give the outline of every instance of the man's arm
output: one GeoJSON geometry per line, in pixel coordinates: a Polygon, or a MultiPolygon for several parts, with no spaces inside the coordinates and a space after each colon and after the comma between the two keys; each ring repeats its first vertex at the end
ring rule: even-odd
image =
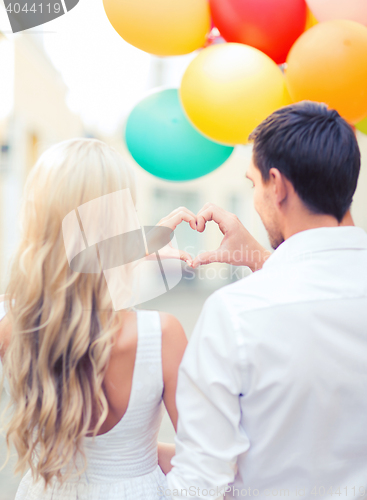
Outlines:
{"type": "Polygon", "coordinates": [[[167,476],[169,492],[174,500],[189,497],[193,500],[215,499],[222,498],[223,493],[228,484],[233,481],[237,470],[237,457],[249,449],[249,441],[241,425],[240,397],[243,392],[245,365],[244,354],[220,294],[217,292],[207,300],[184,355],[179,371],[176,400],[179,417],[176,439],[176,453],[171,462],[174,468],[167,476]]]}
{"type": "MultiPolygon", "coordinates": [[[[220,262],[240,266],[248,266],[253,272],[261,269],[271,252],[265,249],[249,232],[243,225],[236,215],[229,212],[211,203],[207,203],[198,213],[196,217],[196,228],[198,232],[203,232],[207,222],[212,221],[216,222],[224,237],[219,248],[216,250],[205,252],[197,256],[193,262],[192,267],[196,268],[200,265],[216,262],[220,262]]],[[[349,209],[339,225],[341,226],[355,226],[354,222],[349,209]]]]}

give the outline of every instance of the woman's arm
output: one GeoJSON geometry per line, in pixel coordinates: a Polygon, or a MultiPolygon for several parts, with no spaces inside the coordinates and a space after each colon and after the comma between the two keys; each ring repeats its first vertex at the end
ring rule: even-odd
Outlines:
{"type": "MultiPolygon", "coordinates": [[[[184,331],[179,321],[172,315],[165,313],[160,313],[162,329],[162,359],[163,381],[164,385],[163,398],[164,403],[175,430],[177,432],[177,425],[178,415],[175,401],[177,384],[178,370],[187,345],[187,339],[184,331]]],[[[165,475],[171,470],[171,466],[170,462],[175,453],[175,448],[173,444],[159,443],[158,452],[159,464],[165,475]]]]}
{"type": "Polygon", "coordinates": [[[159,442],[158,445],[158,463],[164,474],[168,474],[168,472],[172,469],[171,460],[175,454],[175,446],[174,444],[164,443],[159,442]]]}

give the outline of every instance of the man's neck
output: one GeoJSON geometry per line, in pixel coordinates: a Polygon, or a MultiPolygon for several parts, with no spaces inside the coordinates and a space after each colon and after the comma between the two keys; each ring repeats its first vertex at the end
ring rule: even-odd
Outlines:
{"type": "Polygon", "coordinates": [[[285,222],[285,225],[283,231],[284,239],[287,239],[297,233],[311,229],[319,228],[324,227],[338,227],[340,222],[334,217],[329,215],[321,214],[311,214],[307,213],[305,214],[300,214],[297,216],[293,216],[285,222]]]}

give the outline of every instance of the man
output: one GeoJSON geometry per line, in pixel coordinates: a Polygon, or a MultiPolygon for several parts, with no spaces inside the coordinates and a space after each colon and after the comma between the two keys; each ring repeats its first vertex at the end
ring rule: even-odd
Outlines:
{"type": "Polygon", "coordinates": [[[360,168],[360,153],[353,129],[336,112],[316,103],[304,102],[283,108],[266,119],[249,137],[254,143],[252,163],[246,175],[254,184],[254,204],[268,232],[274,253],[269,257],[234,216],[212,205],[206,206],[196,217],[197,230],[202,233],[208,220],[215,220],[225,235],[220,249],[197,257],[192,266],[214,261],[246,265],[257,271],[250,276],[215,292],[206,302],[183,358],[179,373],[176,399],[179,415],[175,456],[172,460],[173,469],[167,476],[171,498],[207,499],[226,498],[232,499],[252,496],[260,498],[278,497],[311,499],[326,495],[346,498],[367,497],[367,236],[362,229],[345,225],[351,222],[349,210],[356,187],[360,168]]]}

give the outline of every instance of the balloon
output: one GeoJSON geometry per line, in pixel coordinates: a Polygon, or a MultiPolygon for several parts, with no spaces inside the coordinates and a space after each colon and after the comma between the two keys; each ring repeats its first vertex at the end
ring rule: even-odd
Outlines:
{"type": "Polygon", "coordinates": [[[360,24],[345,20],[336,20],[318,24],[304,33],[297,41],[292,48],[287,59],[287,67],[285,72],[288,88],[293,101],[311,100],[326,103],[330,108],[334,108],[348,121],[352,124],[357,123],[367,115],[367,29],[360,24]]]}
{"type": "Polygon", "coordinates": [[[177,89],[167,89],[149,95],[135,107],[128,118],[125,133],[125,138],[128,149],[135,160],[145,170],[158,177],[173,181],[185,181],[198,178],[214,170],[225,162],[233,152],[233,148],[220,145],[208,140],[194,129],[183,113],[180,103],[177,89]]]}
{"type": "Polygon", "coordinates": [[[291,47],[298,37],[305,31],[307,8],[305,0],[210,0],[210,7],[214,23],[226,41],[246,44],[255,47],[269,56],[278,64],[284,63],[291,47]]]}
{"type": "Polygon", "coordinates": [[[367,116],[366,118],[357,124],[356,127],[358,130],[367,135],[367,116]]]}
{"type": "Polygon", "coordinates": [[[103,0],[105,11],[110,22],[119,35],[129,43],[142,50],[160,56],[169,56],[186,54],[202,47],[210,30],[210,12],[207,0],[186,0],[182,1],[164,0],[103,0]]]}
{"type": "Polygon", "coordinates": [[[181,102],[190,121],[199,131],[212,140],[229,145],[246,144],[250,133],[261,121],[278,108],[290,103],[284,77],[280,69],[270,58],[260,51],[246,45],[231,43],[210,46],[201,51],[197,57],[191,62],[183,76],[180,91],[181,102]]]}
{"type": "Polygon", "coordinates": [[[203,48],[209,47],[209,46],[222,43],[226,43],[226,42],[220,34],[218,30],[214,27],[208,36],[205,44],[204,44],[203,48]]]}
{"type": "Polygon", "coordinates": [[[307,30],[319,23],[309,8],[307,8],[307,15],[306,26],[305,30],[307,30]]]}
{"type": "Polygon", "coordinates": [[[311,10],[318,21],[321,22],[338,19],[342,19],[355,21],[365,25],[367,25],[367,4],[366,0],[307,0],[308,5],[311,10]]]}

